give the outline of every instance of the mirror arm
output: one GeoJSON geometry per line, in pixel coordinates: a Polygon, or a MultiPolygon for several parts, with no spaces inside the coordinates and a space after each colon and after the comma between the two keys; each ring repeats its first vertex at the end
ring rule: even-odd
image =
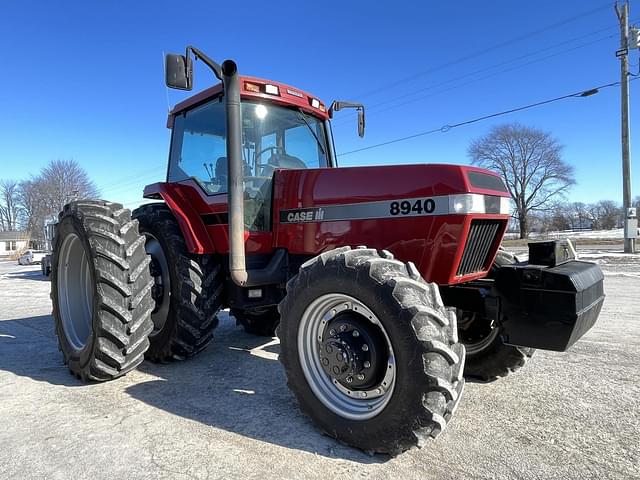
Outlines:
{"type": "Polygon", "coordinates": [[[223,81],[222,67],[197,48],[189,45],[186,49],[186,58],[189,59],[190,57],[189,53],[192,51],[196,60],[200,60],[209,67],[220,81],[223,81]]]}
{"type": "Polygon", "coordinates": [[[359,103],[352,102],[346,101],[333,101],[329,109],[328,114],[330,118],[333,118],[333,111],[339,111],[345,108],[351,108],[355,109],[358,113],[358,133],[361,138],[364,136],[365,122],[365,108],[363,104],[359,103]]]}
{"type": "Polygon", "coordinates": [[[351,102],[347,101],[333,101],[329,109],[329,114],[331,117],[334,111],[339,111],[345,108],[354,108],[357,110],[362,110],[364,113],[364,105],[360,103],[351,102]]]}

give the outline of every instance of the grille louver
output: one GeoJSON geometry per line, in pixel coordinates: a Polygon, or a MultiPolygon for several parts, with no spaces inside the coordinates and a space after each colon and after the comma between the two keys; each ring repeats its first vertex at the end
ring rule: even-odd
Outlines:
{"type": "Polygon", "coordinates": [[[462,258],[456,275],[460,276],[475,273],[488,269],[489,255],[490,254],[498,233],[504,221],[496,220],[473,220],[472,222],[462,258]]]}

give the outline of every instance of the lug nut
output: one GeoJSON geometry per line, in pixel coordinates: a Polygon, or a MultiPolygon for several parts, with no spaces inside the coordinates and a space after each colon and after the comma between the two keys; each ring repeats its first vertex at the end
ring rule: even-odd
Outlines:
{"type": "Polygon", "coordinates": [[[332,328],[329,333],[330,333],[331,336],[335,336],[336,334],[336,330],[332,328]]]}
{"type": "Polygon", "coordinates": [[[363,364],[364,368],[370,368],[371,365],[369,361],[365,361],[363,364]]]}
{"type": "Polygon", "coordinates": [[[353,378],[350,376],[349,375],[346,379],[347,384],[348,383],[352,383],[353,382],[353,378]]]}
{"type": "Polygon", "coordinates": [[[362,347],[361,347],[363,351],[368,351],[369,349],[369,348],[367,344],[363,344],[362,347]]]}
{"type": "Polygon", "coordinates": [[[359,337],[360,334],[359,331],[355,330],[354,329],[352,333],[353,337],[359,337]]]}
{"type": "Polygon", "coordinates": [[[365,378],[364,374],[361,373],[357,375],[356,378],[361,381],[365,379],[365,378]]]}
{"type": "Polygon", "coordinates": [[[346,325],[342,324],[339,328],[341,332],[344,332],[346,329],[347,328],[346,325]]]}

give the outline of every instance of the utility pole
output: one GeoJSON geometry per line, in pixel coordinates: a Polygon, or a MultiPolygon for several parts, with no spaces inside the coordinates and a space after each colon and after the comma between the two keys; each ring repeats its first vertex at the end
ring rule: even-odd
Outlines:
{"type": "Polygon", "coordinates": [[[615,9],[620,25],[620,50],[616,51],[616,56],[620,58],[621,64],[621,129],[622,151],[623,196],[623,205],[625,221],[624,253],[634,253],[635,249],[635,235],[631,236],[633,232],[629,232],[629,228],[626,226],[628,213],[631,206],[631,183],[630,150],[629,104],[629,76],[628,69],[629,33],[628,17],[629,15],[629,6],[627,0],[623,5],[615,4],[615,9]]]}

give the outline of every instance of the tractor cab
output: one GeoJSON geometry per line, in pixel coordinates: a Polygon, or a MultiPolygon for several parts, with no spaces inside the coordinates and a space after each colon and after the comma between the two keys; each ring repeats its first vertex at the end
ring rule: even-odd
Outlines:
{"type": "MultiPolygon", "coordinates": [[[[276,169],[314,169],[336,166],[328,112],[324,104],[316,98],[290,86],[251,77],[241,77],[241,116],[242,170],[245,210],[245,229],[252,231],[265,231],[270,229],[270,212],[273,175],[276,169]]],[[[215,196],[228,193],[229,163],[227,152],[226,116],[221,83],[176,106],[169,114],[168,125],[172,130],[167,181],[171,183],[194,181],[205,196],[215,196]]]]}

